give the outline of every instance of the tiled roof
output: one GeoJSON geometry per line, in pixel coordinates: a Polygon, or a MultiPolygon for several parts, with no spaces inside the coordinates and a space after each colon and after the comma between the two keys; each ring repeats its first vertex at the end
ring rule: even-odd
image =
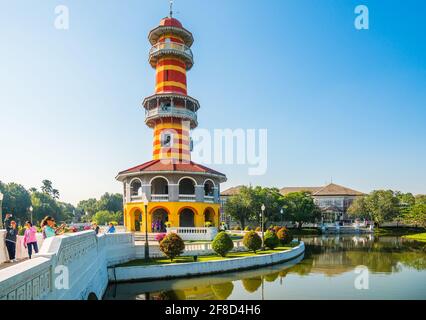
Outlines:
{"type": "Polygon", "coordinates": [[[342,196],[359,196],[366,195],[363,193],[352,189],[332,183],[328,185],[313,193],[314,196],[333,196],[337,195],[342,196]]]}
{"type": "Polygon", "coordinates": [[[240,190],[243,186],[241,184],[240,186],[232,187],[227,189],[222,192],[221,191],[221,196],[230,196],[238,194],[240,190]]]}
{"type": "Polygon", "coordinates": [[[184,163],[171,161],[159,160],[153,160],[126,170],[119,173],[119,175],[134,173],[143,172],[151,172],[172,171],[194,173],[208,173],[225,177],[225,175],[219,172],[199,164],[192,162],[184,163]]]}
{"type": "Polygon", "coordinates": [[[303,191],[312,193],[313,194],[323,188],[321,187],[285,187],[281,189],[280,192],[283,195],[285,195],[289,193],[299,192],[303,192],[303,191]]]}

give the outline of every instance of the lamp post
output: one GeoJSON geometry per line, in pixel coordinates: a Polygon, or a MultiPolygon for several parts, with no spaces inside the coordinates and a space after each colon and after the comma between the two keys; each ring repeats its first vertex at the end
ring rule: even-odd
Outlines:
{"type": "Polygon", "coordinates": [[[284,211],[282,207],[280,211],[281,217],[281,227],[284,227],[284,211]]]}
{"type": "Polygon", "coordinates": [[[143,193],[142,196],[142,201],[144,205],[145,213],[145,251],[144,258],[145,256],[145,261],[148,261],[149,259],[149,252],[148,233],[148,203],[149,203],[145,193],[143,193]]]}
{"type": "Polygon", "coordinates": [[[32,225],[33,223],[33,208],[31,205],[29,208],[30,214],[30,219],[32,225]]]}
{"type": "Polygon", "coordinates": [[[0,191],[0,229],[3,229],[3,221],[2,208],[2,204],[4,196],[0,191]]]}
{"type": "Polygon", "coordinates": [[[265,250],[264,239],[264,216],[265,206],[266,205],[262,204],[261,209],[261,224],[262,240],[262,248],[263,252],[265,250]]]}

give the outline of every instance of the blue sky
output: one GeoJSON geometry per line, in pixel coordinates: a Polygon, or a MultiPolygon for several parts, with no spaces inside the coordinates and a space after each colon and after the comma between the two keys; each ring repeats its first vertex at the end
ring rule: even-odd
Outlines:
{"type": "MultiPolygon", "coordinates": [[[[227,174],[228,180],[221,189],[238,184],[273,186],[317,186],[332,181],[366,192],[380,187],[426,194],[426,40],[426,3],[419,1],[270,0],[266,1],[242,0],[175,0],[175,15],[194,35],[195,66],[188,74],[188,94],[200,100],[199,123],[201,128],[268,129],[268,172],[261,176],[248,176],[247,166],[229,165],[211,166],[227,174]],[[359,31],[354,28],[354,8],[361,3],[367,5],[370,12],[370,29],[359,31]]],[[[147,62],[149,47],[146,34],[168,13],[168,0],[42,1],[0,0],[0,180],[7,182],[15,181],[28,187],[39,186],[42,179],[49,178],[61,192],[62,200],[75,203],[82,199],[99,196],[105,192],[121,192],[121,185],[114,179],[117,172],[151,159],[152,131],[145,126],[141,100],[154,92],[154,72],[147,62]],[[54,8],[62,3],[70,9],[70,31],[60,31],[54,28],[54,8]]]]}

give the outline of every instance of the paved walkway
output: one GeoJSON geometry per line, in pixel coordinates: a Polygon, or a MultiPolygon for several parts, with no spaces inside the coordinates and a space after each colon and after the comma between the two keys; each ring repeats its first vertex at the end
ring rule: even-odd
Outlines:
{"type": "Polygon", "coordinates": [[[24,259],[16,261],[18,262],[10,263],[4,263],[0,264],[0,270],[5,269],[9,267],[15,266],[16,265],[29,259],[27,258],[24,259]]]}

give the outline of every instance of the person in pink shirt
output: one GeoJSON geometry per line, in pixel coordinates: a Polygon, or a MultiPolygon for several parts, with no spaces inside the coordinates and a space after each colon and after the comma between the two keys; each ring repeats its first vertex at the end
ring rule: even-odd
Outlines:
{"type": "Polygon", "coordinates": [[[36,235],[37,231],[36,227],[34,227],[30,221],[25,222],[26,231],[25,229],[24,240],[24,245],[26,249],[27,247],[29,257],[31,260],[33,250],[34,248],[35,253],[38,253],[38,248],[36,235]]]}

